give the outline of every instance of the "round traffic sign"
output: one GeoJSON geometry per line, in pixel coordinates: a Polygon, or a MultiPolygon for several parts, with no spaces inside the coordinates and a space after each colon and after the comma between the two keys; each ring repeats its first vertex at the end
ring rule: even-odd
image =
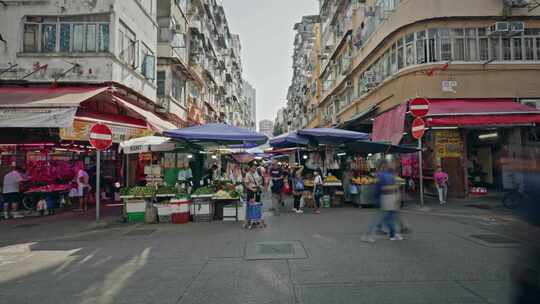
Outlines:
{"type": "Polygon", "coordinates": [[[424,120],[421,118],[417,118],[413,121],[412,126],[412,134],[415,139],[419,139],[422,138],[425,132],[426,128],[424,120]]]}
{"type": "Polygon", "coordinates": [[[423,98],[414,98],[416,99],[412,99],[409,103],[409,108],[411,112],[414,117],[423,117],[427,115],[429,111],[429,102],[427,99],[423,98]]]}
{"type": "Polygon", "coordinates": [[[92,126],[90,130],[89,139],[90,143],[93,147],[99,151],[107,150],[112,144],[112,131],[107,125],[98,123],[92,126]]]}

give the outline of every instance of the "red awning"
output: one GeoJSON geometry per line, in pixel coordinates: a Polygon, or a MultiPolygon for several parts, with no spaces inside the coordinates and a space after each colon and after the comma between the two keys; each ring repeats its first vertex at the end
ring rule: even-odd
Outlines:
{"type": "Polygon", "coordinates": [[[0,87],[0,107],[5,108],[18,108],[22,107],[26,108],[55,107],[78,107],[80,103],[102,93],[108,89],[107,87],[84,86],[80,87],[75,86],[71,87],[53,87],[49,86],[35,87],[22,87],[0,87]]]}
{"type": "Polygon", "coordinates": [[[433,99],[430,102],[430,108],[427,120],[428,127],[447,126],[478,126],[501,125],[519,125],[540,123],[540,111],[535,108],[518,103],[511,99],[445,99],[441,100],[433,99]]]}
{"type": "Polygon", "coordinates": [[[376,118],[375,119],[373,125],[372,140],[376,142],[390,142],[395,145],[398,145],[403,137],[405,121],[406,111],[407,108],[405,103],[403,103],[389,111],[386,112],[376,118]]]}

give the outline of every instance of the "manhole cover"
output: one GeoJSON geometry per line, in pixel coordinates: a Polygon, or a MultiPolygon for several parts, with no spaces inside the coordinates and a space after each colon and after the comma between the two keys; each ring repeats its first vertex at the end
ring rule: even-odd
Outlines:
{"type": "Polygon", "coordinates": [[[470,235],[470,237],[481,240],[482,241],[486,243],[493,244],[514,244],[518,243],[517,241],[503,236],[492,234],[486,234],[482,235],[470,235]]]}
{"type": "Polygon", "coordinates": [[[282,255],[284,254],[289,255],[294,254],[294,247],[293,245],[289,243],[285,243],[281,244],[277,243],[278,244],[260,244],[258,247],[258,253],[267,255],[268,254],[277,254],[282,255]]]}
{"type": "Polygon", "coordinates": [[[140,230],[135,230],[125,233],[124,236],[142,236],[149,235],[155,232],[157,230],[155,229],[138,229],[140,230]]]}
{"type": "Polygon", "coordinates": [[[245,260],[255,260],[278,259],[303,259],[307,258],[306,252],[302,245],[299,241],[275,241],[271,242],[255,242],[246,244],[245,253],[245,260]]]}
{"type": "Polygon", "coordinates": [[[15,228],[29,228],[37,226],[39,226],[39,224],[27,223],[29,224],[20,224],[13,227],[15,228]]]}

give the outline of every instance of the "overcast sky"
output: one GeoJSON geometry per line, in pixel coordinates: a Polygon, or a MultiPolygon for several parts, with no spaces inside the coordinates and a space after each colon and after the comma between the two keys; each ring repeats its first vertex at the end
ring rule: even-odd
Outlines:
{"type": "Polygon", "coordinates": [[[257,90],[257,121],[264,119],[274,120],[277,110],[285,105],[287,90],[292,78],[292,58],[294,35],[293,27],[295,23],[301,21],[301,16],[317,14],[318,10],[318,0],[222,0],[231,31],[239,34],[241,39],[244,76],[257,90]]]}

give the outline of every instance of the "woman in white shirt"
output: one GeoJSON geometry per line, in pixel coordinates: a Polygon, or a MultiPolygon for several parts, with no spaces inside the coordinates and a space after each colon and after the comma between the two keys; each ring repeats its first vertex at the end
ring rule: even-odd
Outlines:
{"type": "Polygon", "coordinates": [[[315,202],[315,212],[316,214],[320,214],[321,203],[321,199],[323,195],[323,181],[320,170],[318,168],[314,173],[314,181],[313,194],[315,202]]]}

